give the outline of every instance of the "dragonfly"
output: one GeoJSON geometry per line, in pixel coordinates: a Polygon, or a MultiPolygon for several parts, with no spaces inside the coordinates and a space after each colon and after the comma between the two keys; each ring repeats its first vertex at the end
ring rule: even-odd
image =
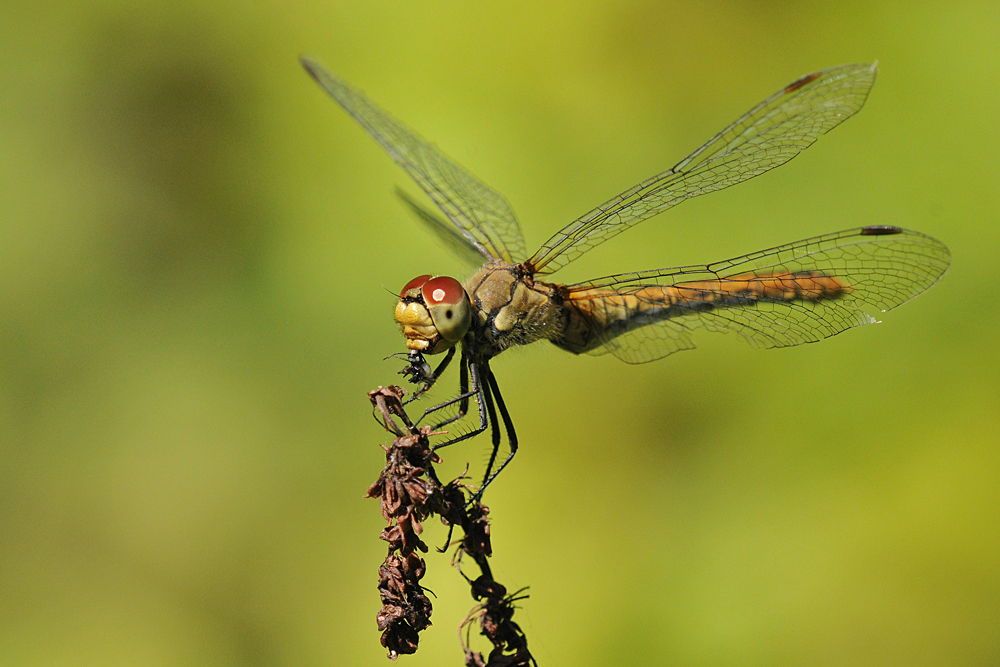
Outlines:
{"type": "Polygon", "coordinates": [[[762,101],[674,166],[639,183],[564,226],[528,257],[520,225],[507,199],[315,61],[303,57],[302,64],[323,89],[351,115],[414,180],[444,215],[445,220],[401,192],[396,193],[439,238],[479,268],[463,283],[450,276],[424,274],[404,284],[394,314],[406,340],[409,381],[420,384],[411,401],[436,383],[460,349],[459,394],[426,410],[421,419],[457,404],[457,412],[435,425],[436,430],[465,416],[472,398],[478,406],[479,425],[434,446],[440,449],[492,429],[492,452],[476,499],[510,462],[518,450],[517,435],[490,362],[508,348],[544,340],[572,353],[611,354],[630,364],[646,363],[694,347],[691,334],[698,329],[735,333],[756,347],[781,347],[813,342],[877,321],[868,311],[889,311],[934,286],[951,264],[947,246],[925,234],[889,225],[870,225],[817,236],[713,263],[622,273],[573,284],[550,283],[547,277],[600,244],[643,221],[689,199],[735,185],[784,164],[862,108],[877,76],[874,64],[847,64],[802,76],[762,101]],[[506,459],[496,466],[502,438],[498,414],[509,444],[506,459]],[[446,355],[433,370],[423,355],[446,355]]]}

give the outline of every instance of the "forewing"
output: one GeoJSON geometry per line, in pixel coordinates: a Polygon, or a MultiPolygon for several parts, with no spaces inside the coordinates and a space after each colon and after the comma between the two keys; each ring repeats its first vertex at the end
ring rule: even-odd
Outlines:
{"type": "Polygon", "coordinates": [[[313,77],[388,153],[417,183],[446,215],[466,241],[487,259],[496,258],[512,263],[519,261],[526,253],[521,229],[512,208],[503,196],[485,184],[428,142],[314,61],[303,57],[301,63],[313,77]]]}
{"type": "Polygon", "coordinates": [[[808,75],[790,84],[759,104],[671,169],[646,180],[596,208],[556,233],[528,260],[539,274],[552,273],[590,249],[642,221],[693,197],[726,188],[754,177],[787,162],[827,132],[861,109],[874,82],[876,74],[875,66],[867,64],[848,64],[808,75]]]}
{"type": "Polygon", "coordinates": [[[597,300],[590,308],[619,308],[624,297],[639,295],[640,306],[625,313],[621,320],[601,333],[600,344],[591,354],[611,353],[629,363],[645,363],[694,346],[689,335],[697,328],[736,333],[756,347],[782,347],[814,342],[852,328],[876,322],[869,312],[889,311],[928,289],[942,276],[951,262],[947,247],[927,235],[894,227],[866,227],[820,236],[704,266],[693,266],[611,276],[566,287],[572,300],[597,300]],[[821,298],[818,289],[791,299],[750,294],[749,285],[775,283],[774,276],[786,276],[785,283],[824,284],[846,287],[836,298],[821,298]],[[676,299],[667,318],[651,321],[641,313],[644,296],[661,288],[676,299]]]}
{"type": "Polygon", "coordinates": [[[442,219],[413,199],[405,192],[397,188],[396,194],[423,224],[456,255],[472,266],[477,268],[483,264],[484,257],[454,225],[442,219]]]}

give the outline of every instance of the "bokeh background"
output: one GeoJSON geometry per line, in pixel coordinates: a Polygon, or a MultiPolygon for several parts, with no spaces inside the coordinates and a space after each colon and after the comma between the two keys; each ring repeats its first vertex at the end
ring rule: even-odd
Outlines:
{"type": "MultiPolygon", "coordinates": [[[[859,224],[895,224],[925,231],[950,245],[954,267],[937,287],[872,326],[799,348],[758,352],[731,336],[699,336],[699,350],[643,366],[569,355],[545,344],[503,355],[494,365],[521,434],[523,451],[487,495],[494,520],[495,573],[509,588],[532,587],[518,619],[542,665],[1000,665],[1000,360],[997,270],[1000,230],[1000,9],[996,2],[504,2],[30,2],[6,0],[0,7],[0,659],[4,665],[385,665],[375,625],[377,568],[384,554],[378,503],[361,498],[381,468],[388,438],[371,418],[365,391],[398,380],[399,362],[382,358],[403,349],[389,294],[417,274],[463,271],[393,197],[394,185],[418,192],[384,154],[303,72],[296,57],[313,54],[509,197],[533,247],[589,208],[678,160],[755,103],[800,75],[844,62],[880,60],[880,77],[865,109],[791,164],[747,184],[687,203],[590,253],[558,275],[570,281],[627,270],[709,261],[859,224]]],[[[474,603],[446,555],[430,553],[425,583],[436,595],[433,623],[408,665],[459,665],[457,627],[474,603]]],[[[486,462],[483,439],[447,451],[446,474],[486,462]]],[[[433,522],[424,537],[439,546],[446,532],[433,522]]]]}

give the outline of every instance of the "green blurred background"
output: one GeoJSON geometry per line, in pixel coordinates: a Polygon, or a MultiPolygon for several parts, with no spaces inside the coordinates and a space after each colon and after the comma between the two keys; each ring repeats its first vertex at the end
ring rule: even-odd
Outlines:
{"type": "MultiPolygon", "coordinates": [[[[712,260],[859,224],[896,224],[927,232],[951,246],[954,267],[932,291],[870,326],[815,345],[757,352],[731,336],[699,336],[700,350],[643,366],[570,355],[544,344],[506,354],[493,364],[522,437],[522,451],[487,496],[494,520],[495,574],[510,587],[532,586],[517,617],[541,665],[1000,665],[1000,385],[996,270],[1000,236],[1000,6],[995,2],[626,2],[507,3],[121,2],[34,3],[6,0],[0,9],[0,663],[7,665],[386,665],[375,624],[377,568],[384,554],[378,503],[361,498],[381,468],[387,437],[371,419],[365,391],[398,380],[399,362],[382,358],[403,349],[389,294],[417,274],[461,272],[462,266],[421,229],[392,193],[409,180],[299,67],[298,54],[314,55],[508,196],[521,217],[530,248],[596,204],[677,161],[752,105],[804,73],[846,62],[880,60],[880,77],[864,111],[786,167],[744,185],[691,202],[601,247],[559,274],[561,280],[712,260]]],[[[447,556],[431,553],[425,583],[436,595],[434,621],[408,665],[459,665],[457,626],[474,603],[447,556]]],[[[483,439],[447,451],[445,474],[485,463],[488,443],[483,439]]],[[[424,537],[439,546],[446,532],[433,522],[424,537]]]]}

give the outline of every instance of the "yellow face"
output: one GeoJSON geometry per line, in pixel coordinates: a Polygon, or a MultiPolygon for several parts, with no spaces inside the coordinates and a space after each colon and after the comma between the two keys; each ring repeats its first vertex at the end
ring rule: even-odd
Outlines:
{"type": "Polygon", "coordinates": [[[395,318],[400,325],[408,348],[428,354],[440,353],[452,347],[465,336],[471,321],[471,307],[464,288],[457,280],[444,276],[434,277],[423,275],[412,280],[404,286],[395,309],[395,318]]]}

